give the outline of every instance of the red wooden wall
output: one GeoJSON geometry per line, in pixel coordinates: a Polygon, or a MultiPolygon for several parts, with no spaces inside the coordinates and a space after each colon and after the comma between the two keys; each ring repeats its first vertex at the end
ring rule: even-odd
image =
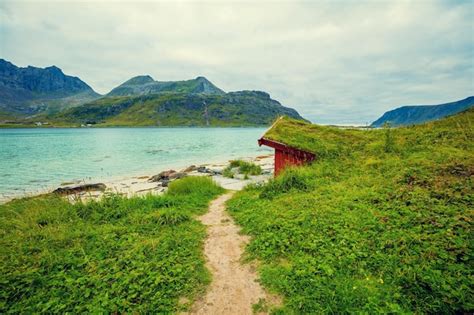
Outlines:
{"type": "Polygon", "coordinates": [[[292,165],[302,165],[309,162],[313,160],[312,158],[301,156],[302,157],[292,154],[292,152],[282,151],[284,150],[275,149],[274,173],[275,177],[276,176],[287,166],[292,165]]]}
{"type": "Polygon", "coordinates": [[[290,165],[300,165],[312,162],[316,158],[315,154],[285,145],[285,144],[263,138],[258,140],[258,145],[266,145],[275,149],[274,174],[276,176],[286,167],[290,165]]]}

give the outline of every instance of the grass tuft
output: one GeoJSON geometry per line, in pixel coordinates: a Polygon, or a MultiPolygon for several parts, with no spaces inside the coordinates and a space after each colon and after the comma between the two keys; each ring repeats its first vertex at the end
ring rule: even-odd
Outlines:
{"type": "Polygon", "coordinates": [[[232,178],[235,176],[234,171],[234,169],[237,169],[238,173],[245,175],[245,177],[247,180],[249,175],[250,175],[254,176],[259,175],[263,172],[260,166],[252,162],[249,162],[241,160],[232,160],[229,164],[223,171],[223,176],[225,177],[232,178]]]}
{"type": "Polygon", "coordinates": [[[260,195],[260,198],[264,198],[271,199],[279,195],[290,192],[294,191],[298,191],[303,192],[308,191],[313,188],[312,173],[309,169],[300,167],[289,167],[284,170],[277,178],[271,179],[267,185],[265,185],[260,195]]]}

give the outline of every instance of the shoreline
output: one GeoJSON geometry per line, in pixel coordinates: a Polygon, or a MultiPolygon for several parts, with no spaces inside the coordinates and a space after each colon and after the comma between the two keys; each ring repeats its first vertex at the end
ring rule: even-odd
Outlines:
{"type": "Polygon", "coordinates": [[[269,180],[273,175],[274,154],[262,154],[262,155],[240,158],[239,159],[255,163],[262,168],[262,175],[251,176],[247,179],[239,175],[234,178],[227,178],[222,175],[222,170],[228,165],[230,161],[235,159],[229,159],[225,161],[220,161],[201,164],[192,164],[197,169],[190,171],[186,171],[191,165],[179,167],[166,167],[155,173],[145,171],[141,174],[136,174],[132,176],[117,176],[111,177],[101,180],[80,180],[72,182],[65,182],[61,185],[49,187],[35,191],[21,193],[13,196],[6,196],[0,195],[0,204],[4,204],[16,199],[28,198],[50,193],[59,188],[70,188],[88,184],[105,184],[106,188],[105,191],[93,190],[64,195],[72,202],[80,200],[84,201],[100,199],[104,194],[111,193],[119,194],[129,198],[133,196],[142,196],[150,193],[156,195],[164,193],[167,189],[161,182],[153,182],[149,181],[150,178],[162,172],[173,170],[179,173],[184,173],[188,176],[207,176],[212,177],[214,181],[226,189],[233,190],[240,190],[250,183],[261,183],[269,180]],[[200,167],[204,167],[208,172],[200,172],[196,170],[200,167]]]}

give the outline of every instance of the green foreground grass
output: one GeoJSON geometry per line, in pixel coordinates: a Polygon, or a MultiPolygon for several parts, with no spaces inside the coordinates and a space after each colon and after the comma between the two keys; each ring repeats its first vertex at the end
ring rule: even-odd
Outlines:
{"type": "Polygon", "coordinates": [[[172,313],[188,308],[195,296],[210,282],[210,276],[204,265],[202,250],[205,228],[193,216],[205,212],[211,199],[222,193],[223,189],[214,184],[209,178],[190,177],[170,183],[169,191],[164,196],[150,196],[127,199],[116,195],[111,195],[98,202],[70,204],[60,197],[49,195],[13,201],[0,207],[0,313],[172,313]]]}
{"type": "Polygon", "coordinates": [[[474,109],[464,113],[433,123],[406,128],[366,131],[342,130],[308,125],[289,120],[271,131],[268,136],[276,140],[297,144],[317,154],[318,160],[310,166],[286,170],[282,175],[263,186],[252,186],[234,196],[228,203],[229,211],[252,239],[247,249],[248,258],[261,260],[259,271],[263,285],[284,297],[284,305],[272,312],[280,314],[356,313],[469,313],[474,311],[473,240],[474,198],[473,180],[474,170],[474,109]]]}

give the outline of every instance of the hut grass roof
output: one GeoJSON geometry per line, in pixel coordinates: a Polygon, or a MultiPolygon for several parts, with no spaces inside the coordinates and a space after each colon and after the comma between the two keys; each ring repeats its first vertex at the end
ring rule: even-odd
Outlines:
{"type": "Polygon", "coordinates": [[[336,127],[324,126],[313,124],[300,120],[293,119],[285,116],[277,119],[261,138],[278,142],[297,149],[313,153],[319,156],[338,155],[345,151],[355,143],[364,138],[360,131],[356,130],[344,130],[336,127]]]}

